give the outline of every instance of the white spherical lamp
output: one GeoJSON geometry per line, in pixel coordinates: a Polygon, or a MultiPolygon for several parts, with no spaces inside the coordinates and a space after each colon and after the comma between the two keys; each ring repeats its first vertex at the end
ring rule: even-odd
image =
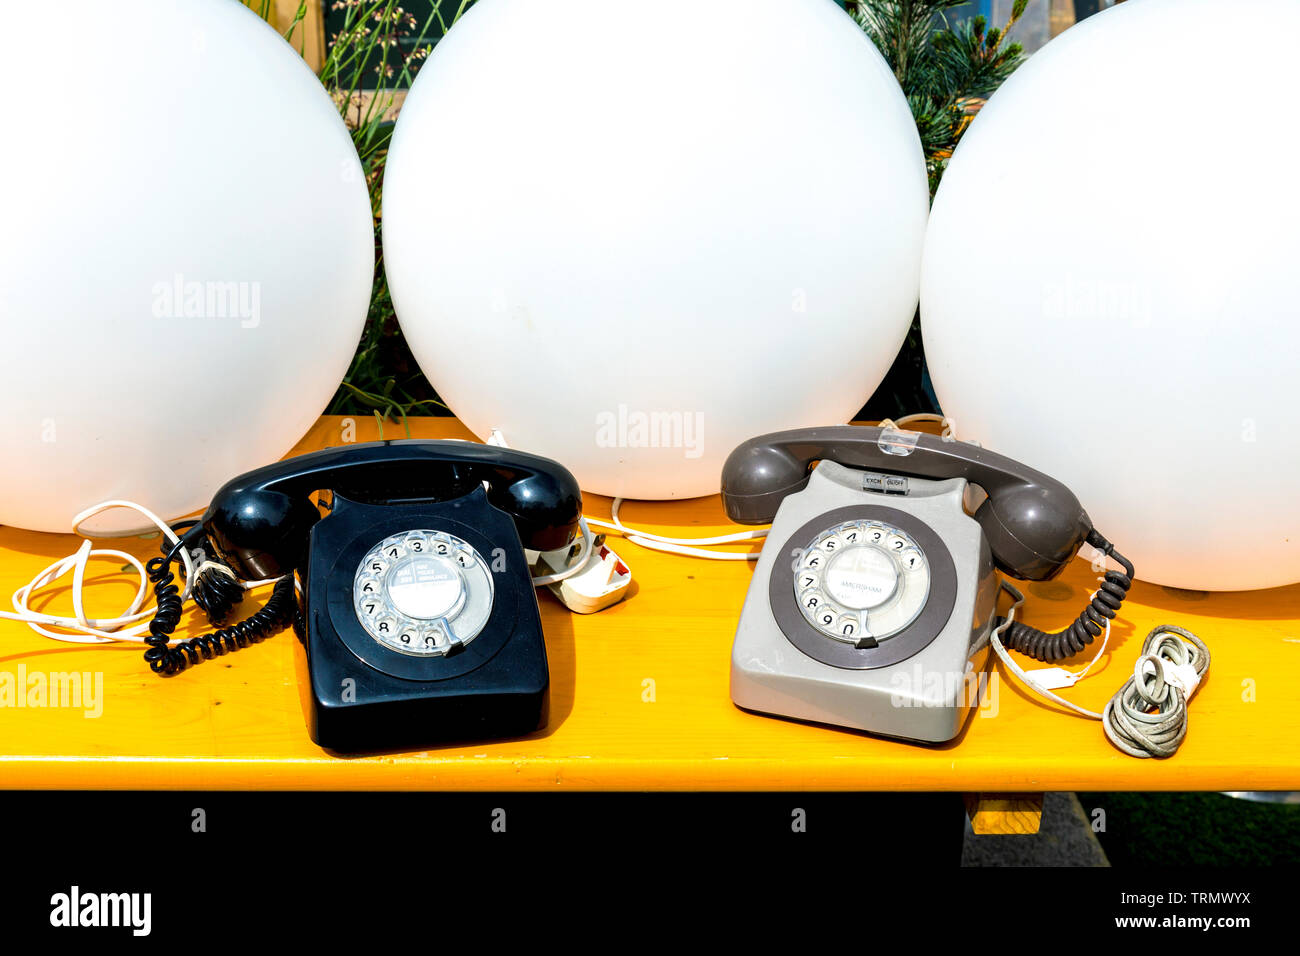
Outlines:
{"type": "Polygon", "coordinates": [[[399,322],[424,372],[455,413],[481,438],[497,430],[509,445],[557,458],[573,471],[586,491],[640,498],[689,497],[716,493],[724,457],[745,438],[778,428],[844,422],[863,405],[893,361],[915,309],[929,192],[918,135],[895,78],[863,32],[830,0],[757,0],[740,8],[726,0],[666,0],[653,7],[599,0],[480,0],[436,47],[401,110],[387,163],[382,207],[385,266],[399,322]]]}
{"type": "Polygon", "coordinates": [[[1300,395],[1300,301],[1295,296],[1294,265],[1300,258],[1300,185],[1276,163],[1300,150],[1300,126],[1278,120],[1275,103],[1262,92],[1291,85],[1300,6],[1287,0],[1144,0],[1115,7],[1070,29],[1037,53],[991,98],[959,146],[936,196],[926,242],[921,299],[923,337],[935,388],[958,437],[970,437],[1059,478],[1077,494],[1099,530],[1133,561],[1140,579],[1178,588],[1220,590],[1263,588],[1300,581],[1300,434],[1292,420],[1300,395]],[[1247,64],[1209,55],[1221,45],[1224,17],[1267,26],[1253,33],[1247,64]]]}
{"type": "MultiPolygon", "coordinates": [[[[39,78],[39,96],[22,107],[21,131],[0,150],[0,324],[5,344],[0,350],[0,523],[41,531],[68,531],[75,513],[106,498],[128,498],[172,519],[201,508],[224,480],[284,455],[320,414],[349,366],[366,314],[374,267],[373,229],[367,190],[351,139],[325,91],[298,54],[251,10],[228,0],[185,2],[69,0],[59,5],[57,19],[91,41],[51,63],[51,47],[34,39],[48,33],[51,13],[38,3],[17,5],[6,13],[6,63],[12,77],[39,78]]],[[[120,510],[89,523],[90,531],[127,530],[120,510]]]]}

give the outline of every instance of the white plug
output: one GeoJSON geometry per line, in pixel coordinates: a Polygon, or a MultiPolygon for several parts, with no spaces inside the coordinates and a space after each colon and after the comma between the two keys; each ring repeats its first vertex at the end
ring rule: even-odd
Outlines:
{"type": "MultiPolygon", "coordinates": [[[[582,568],[561,580],[546,585],[565,606],[578,613],[593,613],[617,603],[626,597],[632,578],[629,568],[605,542],[603,536],[597,536],[582,568]]],[[[560,550],[542,553],[528,552],[530,559],[535,553],[534,576],[563,573],[572,570],[574,560],[582,556],[571,546],[560,550]]]]}

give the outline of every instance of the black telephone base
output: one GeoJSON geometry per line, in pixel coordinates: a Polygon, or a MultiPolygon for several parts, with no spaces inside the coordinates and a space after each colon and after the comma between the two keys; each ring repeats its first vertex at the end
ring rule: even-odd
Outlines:
{"type": "Polygon", "coordinates": [[[322,700],[313,690],[308,722],[311,738],[318,746],[339,754],[355,754],[415,750],[437,745],[521,736],[543,728],[548,720],[549,686],[512,681],[509,674],[496,675],[500,682],[492,682],[491,675],[475,675],[477,688],[457,687],[456,692],[438,696],[385,696],[381,693],[357,692],[366,703],[341,706],[322,700]]]}
{"type": "Polygon", "coordinates": [[[304,583],[306,609],[305,662],[308,680],[302,680],[311,738],[322,747],[342,754],[417,749],[441,743],[519,736],[545,727],[548,715],[549,673],[537,601],[525,555],[512,518],[492,505],[481,487],[460,498],[444,502],[374,505],[357,503],[336,494],[331,516],[312,527],[308,570],[304,583]],[[490,566],[493,592],[490,614],[481,631],[454,653],[428,657],[393,651],[374,639],[358,621],[353,585],[359,563],[378,542],[411,529],[427,529],[455,536],[479,553],[490,566]]]}

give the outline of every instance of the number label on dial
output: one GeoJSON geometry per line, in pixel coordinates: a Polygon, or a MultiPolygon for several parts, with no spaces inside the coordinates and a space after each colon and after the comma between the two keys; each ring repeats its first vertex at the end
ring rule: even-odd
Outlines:
{"type": "Polygon", "coordinates": [[[849,521],[822,531],[813,541],[804,542],[795,559],[794,595],[805,620],[820,634],[830,639],[856,644],[865,636],[881,642],[905,630],[921,612],[929,593],[929,570],[923,550],[907,532],[881,521],[849,521]]]}
{"type": "Polygon", "coordinates": [[[463,648],[483,631],[492,614],[495,585],[486,562],[475,548],[457,536],[436,530],[421,529],[390,536],[376,543],[361,560],[353,584],[354,604],[358,622],[378,644],[394,652],[421,657],[439,657],[463,648]]]}

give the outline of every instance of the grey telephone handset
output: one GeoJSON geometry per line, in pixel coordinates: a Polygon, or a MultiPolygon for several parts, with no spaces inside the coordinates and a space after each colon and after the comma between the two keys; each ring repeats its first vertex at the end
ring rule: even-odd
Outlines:
{"type": "Polygon", "coordinates": [[[1067,630],[1052,635],[1014,621],[1002,635],[1003,644],[1042,661],[1062,661],[1086,647],[1112,619],[1132,584],[1133,568],[1094,528],[1075,496],[1059,482],[1017,462],[965,442],[891,428],[836,426],[776,432],[745,442],[729,456],[722,475],[722,497],[729,518],[745,524],[773,522],[744,604],[732,652],[731,699],[748,710],[861,729],[889,736],[932,742],[952,740],[978,701],[979,680],[996,616],[997,568],[1017,578],[1042,581],[1059,575],[1085,541],[1116,560],[1125,572],[1109,571],[1092,602],[1067,630]],[[970,516],[963,504],[968,483],[979,486],[988,496],[970,516]]]}

